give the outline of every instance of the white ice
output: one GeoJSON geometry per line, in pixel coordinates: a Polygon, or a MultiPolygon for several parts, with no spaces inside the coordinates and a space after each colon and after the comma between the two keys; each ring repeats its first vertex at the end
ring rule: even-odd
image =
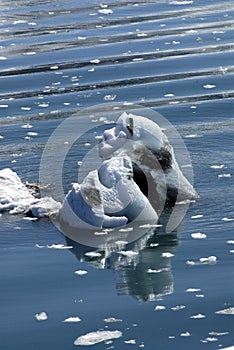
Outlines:
{"type": "Polygon", "coordinates": [[[118,330],[113,330],[115,331],[97,331],[88,333],[84,335],[79,336],[74,342],[74,345],[81,345],[85,346],[92,345],[105,341],[112,339],[116,339],[121,337],[122,336],[122,332],[118,330]]]}

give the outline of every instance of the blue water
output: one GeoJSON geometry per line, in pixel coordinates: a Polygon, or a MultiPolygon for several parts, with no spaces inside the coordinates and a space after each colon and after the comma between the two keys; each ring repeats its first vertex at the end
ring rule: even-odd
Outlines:
{"type": "MultiPolygon", "coordinates": [[[[61,350],[77,348],[73,344],[76,338],[86,333],[103,329],[123,331],[123,336],[108,344],[103,343],[92,345],[92,349],[172,349],[218,349],[234,345],[233,332],[234,324],[233,315],[222,315],[215,312],[234,306],[233,240],[234,218],[233,178],[234,174],[234,119],[233,112],[234,100],[233,1],[198,1],[182,4],[171,1],[144,2],[106,1],[113,13],[106,15],[97,11],[102,8],[97,1],[86,1],[79,4],[75,2],[49,1],[2,1],[0,5],[0,169],[10,167],[25,181],[38,183],[41,156],[48,139],[61,122],[75,113],[80,124],[90,130],[81,142],[71,148],[63,170],[63,183],[66,189],[76,180],[78,169],[77,164],[94,144],[94,136],[100,135],[100,130],[94,131],[95,123],[90,119],[105,117],[112,122],[115,108],[132,108],[127,103],[150,108],[162,114],[179,132],[189,151],[194,171],[194,185],[201,198],[192,203],[176,236],[154,238],[160,246],[140,249],[136,262],[120,259],[118,254],[111,254],[104,267],[96,258],[89,262],[85,253],[94,249],[69,242],[49,220],[32,221],[5,213],[0,218],[1,299],[0,346],[2,350],[25,349],[54,349],[61,350]],[[206,264],[187,265],[187,261],[195,261],[208,256],[217,256],[217,263],[213,265],[206,264]],[[73,245],[74,249],[58,250],[44,247],[59,243],[73,245]],[[71,316],[80,316],[81,322],[72,324],[61,322],[71,316]],[[34,315],[43,311],[48,315],[47,321],[37,321],[34,315]],[[199,232],[206,234],[206,239],[193,239],[190,234],[199,232]],[[102,320],[113,316],[123,322],[107,323],[102,320]],[[81,276],[73,273],[77,270],[86,270],[88,274],[81,276]],[[160,273],[147,273],[149,269],[165,269],[160,273]],[[166,251],[174,255],[170,258],[161,258],[166,251]],[[223,169],[211,169],[212,165],[223,165],[223,169]],[[185,307],[175,312],[172,308],[179,305],[185,307]],[[32,129],[21,128],[27,123],[32,124],[32,129]],[[190,317],[199,314],[206,317],[194,319],[190,317]],[[149,301],[152,294],[158,295],[156,300],[149,301]],[[163,310],[157,312],[156,306],[165,306],[163,310]],[[218,177],[223,174],[230,174],[230,177],[218,177]],[[198,291],[187,292],[190,287],[198,291]],[[29,132],[38,133],[30,136],[29,132]]],[[[49,172],[53,174],[53,159],[49,172]]]]}

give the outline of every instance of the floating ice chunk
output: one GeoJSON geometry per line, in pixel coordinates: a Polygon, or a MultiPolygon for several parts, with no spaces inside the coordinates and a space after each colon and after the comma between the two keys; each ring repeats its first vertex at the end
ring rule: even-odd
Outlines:
{"type": "Polygon", "coordinates": [[[100,60],[98,59],[92,59],[91,58],[90,63],[99,64],[100,62],[100,60]]]}
{"type": "Polygon", "coordinates": [[[27,214],[29,214],[36,218],[47,217],[51,216],[58,213],[61,207],[61,203],[54,200],[53,198],[49,197],[45,197],[38,199],[34,199],[34,201],[30,206],[27,212],[27,214]]]}
{"type": "Polygon", "coordinates": [[[229,315],[234,315],[234,307],[230,307],[222,310],[219,310],[214,313],[218,314],[229,315]]]}
{"type": "Polygon", "coordinates": [[[222,169],[226,166],[223,164],[219,165],[211,165],[210,168],[213,169],[217,170],[218,169],[222,169]]]}
{"type": "Polygon", "coordinates": [[[197,138],[201,137],[201,135],[195,134],[190,134],[188,135],[183,136],[186,138],[197,138]]]}
{"type": "Polygon", "coordinates": [[[234,350],[234,345],[226,348],[220,348],[220,350],[234,350]]]}
{"type": "Polygon", "coordinates": [[[101,9],[97,11],[102,14],[109,15],[113,13],[114,12],[110,9],[101,9]]]}
{"type": "Polygon", "coordinates": [[[103,321],[107,323],[111,323],[122,322],[122,319],[118,319],[114,317],[108,317],[110,318],[105,318],[103,321]]]}
{"type": "Polygon", "coordinates": [[[197,265],[196,264],[194,261],[188,260],[186,261],[186,265],[191,266],[197,265]]]}
{"type": "Polygon", "coordinates": [[[187,337],[191,336],[191,333],[187,331],[182,333],[179,335],[182,337],[187,337]]]}
{"type": "Polygon", "coordinates": [[[171,310],[174,311],[179,311],[184,309],[187,307],[184,305],[178,305],[174,307],[171,307],[171,310]]]}
{"type": "Polygon", "coordinates": [[[157,305],[154,310],[157,311],[161,311],[166,309],[166,307],[162,305],[157,305]]]}
{"type": "Polygon", "coordinates": [[[197,215],[195,215],[191,216],[191,219],[198,219],[203,217],[205,215],[199,214],[197,215]]]}
{"type": "Polygon", "coordinates": [[[195,296],[198,298],[204,298],[206,296],[203,294],[196,294],[195,296]]]}
{"type": "Polygon", "coordinates": [[[164,258],[170,258],[174,256],[175,255],[169,252],[164,252],[164,254],[163,252],[161,256],[164,258]]]}
{"type": "Polygon", "coordinates": [[[92,257],[100,257],[101,255],[101,253],[95,251],[92,251],[85,253],[85,256],[92,257]]]}
{"type": "Polygon", "coordinates": [[[210,264],[212,265],[217,263],[217,257],[215,256],[210,256],[206,258],[200,258],[199,261],[203,264],[210,264]]]}
{"type": "Polygon", "coordinates": [[[42,313],[37,313],[35,316],[35,318],[39,321],[44,321],[48,319],[48,317],[46,313],[47,312],[40,312],[42,313]]]}
{"type": "Polygon", "coordinates": [[[226,221],[226,222],[230,221],[234,221],[234,218],[229,218],[225,217],[221,219],[223,220],[221,221],[226,221]]]}
{"type": "Polygon", "coordinates": [[[136,340],[135,339],[132,339],[124,341],[124,343],[128,344],[132,344],[132,345],[136,344],[136,340]]]}
{"type": "Polygon", "coordinates": [[[165,97],[174,97],[174,94],[172,93],[168,93],[163,96],[165,97]]]}
{"type": "Polygon", "coordinates": [[[205,239],[207,237],[206,234],[198,232],[199,233],[192,233],[191,236],[193,239],[205,239]]]}
{"type": "Polygon", "coordinates": [[[87,345],[92,345],[105,341],[112,339],[116,339],[122,337],[122,332],[118,330],[113,330],[115,331],[101,331],[91,332],[84,335],[79,336],[74,342],[74,345],[84,345],[89,346],[87,345]]]}
{"type": "Polygon", "coordinates": [[[66,249],[70,249],[74,248],[71,246],[67,246],[63,244],[54,244],[50,245],[45,246],[49,249],[56,249],[61,250],[66,249]]]}
{"type": "Polygon", "coordinates": [[[230,244],[234,244],[234,240],[228,240],[227,243],[230,244]]]}
{"type": "Polygon", "coordinates": [[[149,269],[146,270],[147,273],[159,273],[163,271],[162,269],[157,269],[157,270],[149,268],[149,269]]]}
{"type": "Polygon", "coordinates": [[[201,319],[206,317],[206,316],[200,313],[195,315],[190,316],[191,319],[201,319]]]}
{"type": "Polygon", "coordinates": [[[105,95],[103,99],[106,101],[114,101],[116,99],[117,95],[105,95]]]}
{"type": "Polygon", "coordinates": [[[214,342],[218,341],[218,338],[212,337],[208,337],[203,340],[200,341],[203,343],[214,342]]]}
{"type": "Polygon", "coordinates": [[[212,84],[207,84],[203,85],[203,88],[208,89],[212,89],[216,87],[216,85],[212,84]]]}
{"type": "Polygon", "coordinates": [[[213,331],[208,333],[210,334],[208,335],[215,336],[222,336],[227,335],[230,333],[228,332],[219,332],[213,331]]]}
{"type": "Polygon", "coordinates": [[[33,127],[31,124],[28,123],[23,125],[20,127],[23,128],[29,129],[33,127]]]}
{"type": "Polygon", "coordinates": [[[77,317],[72,316],[72,317],[67,318],[62,321],[62,322],[67,323],[74,323],[81,322],[81,319],[80,318],[76,316],[77,317]]]}
{"type": "Polygon", "coordinates": [[[84,275],[88,273],[86,270],[78,270],[74,272],[76,274],[80,276],[84,275]]]}
{"type": "Polygon", "coordinates": [[[231,174],[230,173],[227,173],[223,174],[219,174],[218,177],[221,178],[230,178],[231,176],[231,174]]]}
{"type": "Polygon", "coordinates": [[[186,292],[191,293],[197,292],[202,290],[198,288],[188,288],[186,291],[186,292]]]}

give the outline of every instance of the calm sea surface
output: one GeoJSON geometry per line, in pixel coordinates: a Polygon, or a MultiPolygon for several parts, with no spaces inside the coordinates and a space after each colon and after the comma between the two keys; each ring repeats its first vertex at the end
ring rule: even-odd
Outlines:
{"type": "MultiPolygon", "coordinates": [[[[93,345],[93,349],[123,349],[171,350],[180,349],[201,350],[219,349],[234,345],[233,333],[234,281],[233,259],[234,245],[234,142],[234,9],[232,0],[156,1],[106,1],[101,4],[97,1],[2,0],[0,4],[0,169],[8,167],[17,172],[23,181],[38,182],[41,156],[48,139],[61,122],[75,114],[81,129],[85,126],[88,131],[79,144],[73,146],[66,159],[63,171],[63,181],[66,189],[77,179],[78,163],[98,139],[105,126],[115,120],[116,112],[136,106],[150,108],[160,113],[178,130],[188,149],[192,160],[195,187],[200,197],[189,209],[177,235],[163,236],[155,235],[153,244],[145,247],[139,244],[138,256],[127,257],[118,253],[111,254],[106,258],[86,255],[95,248],[82,246],[70,241],[48,220],[31,221],[19,216],[10,216],[7,212],[0,217],[0,350],[75,349],[74,340],[84,334],[101,330],[120,330],[122,337],[93,345]],[[53,249],[53,244],[73,245],[73,249],[53,249]],[[48,317],[46,321],[38,321],[34,316],[44,311],[48,317]],[[81,321],[76,323],[62,322],[69,317],[79,317],[81,321]],[[194,239],[194,233],[204,233],[203,239],[194,239]],[[199,259],[216,256],[214,263],[199,259]],[[87,271],[84,275],[74,274],[78,270],[87,271]],[[94,127],[102,121],[102,130],[94,127]],[[216,313],[228,309],[229,313],[216,313]]],[[[54,158],[48,171],[53,175],[54,158]]]]}

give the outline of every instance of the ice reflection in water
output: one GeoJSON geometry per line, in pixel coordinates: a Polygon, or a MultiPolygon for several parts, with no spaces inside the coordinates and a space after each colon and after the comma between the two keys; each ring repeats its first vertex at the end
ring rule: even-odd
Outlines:
{"type": "Polygon", "coordinates": [[[95,249],[78,243],[73,239],[66,237],[67,244],[74,247],[71,250],[80,262],[87,262],[95,268],[100,269],[110,269],[114,270],[117,294],[120,295],[130,295],[140,301],[152,301],[157,299],[164,295],[172,294],[174,289],[174,281],[171,266],[171,259],[175,253],[180,227],[170,234],[165,234],[164,229],[166,225],[166,216],[162,217],[165,222],[157,227],[148,228],[143,236],[142,236],[135,241],[129,244],[124,244],[124,240],[120,240],[112,244],[108,244],[104,247],[95,249]]]}

